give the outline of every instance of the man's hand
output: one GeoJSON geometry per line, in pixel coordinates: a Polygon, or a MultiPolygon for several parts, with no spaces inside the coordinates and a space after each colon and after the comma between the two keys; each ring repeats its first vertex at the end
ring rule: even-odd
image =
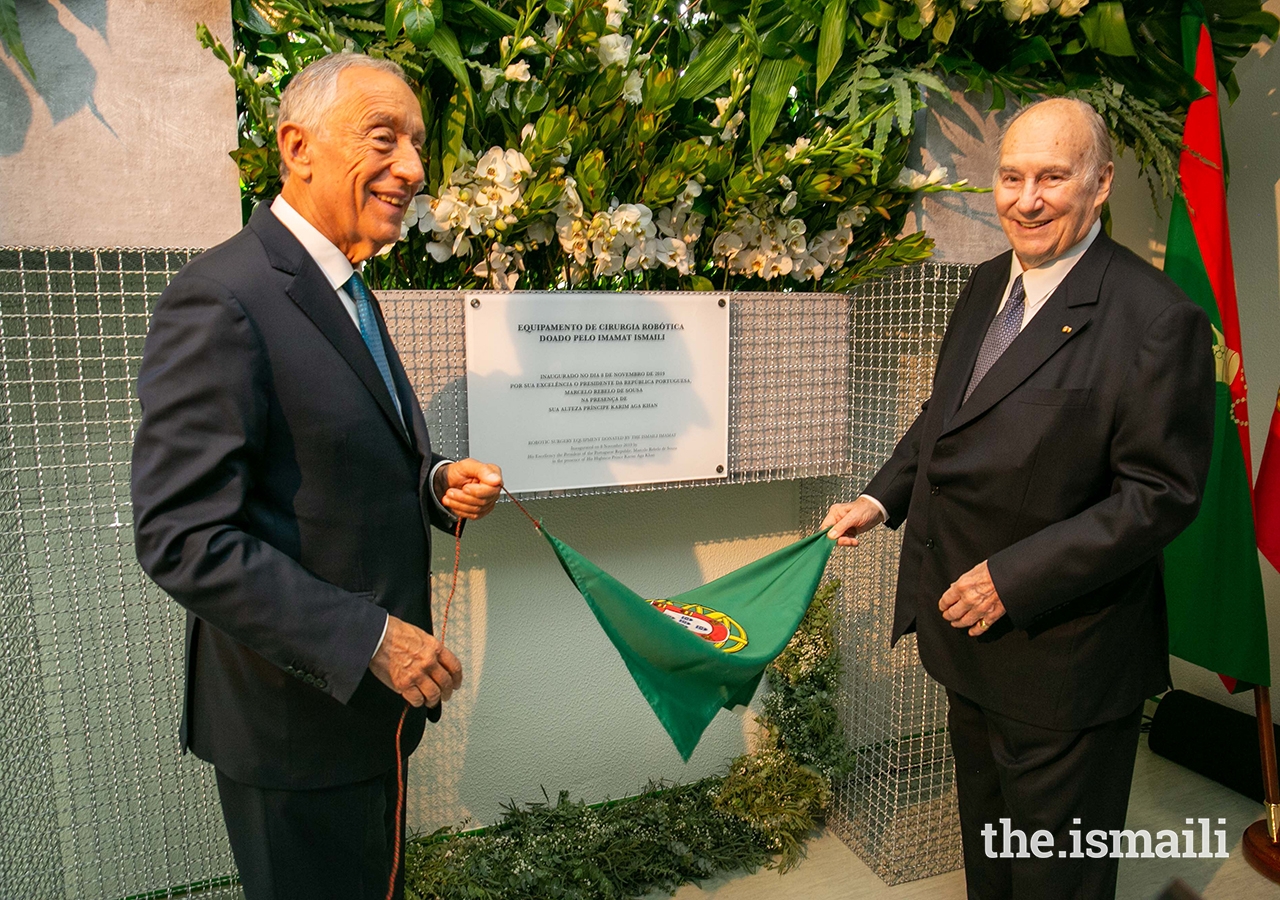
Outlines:
{"type": "Polygon", "coordinates": [[[828,537],[836,539],[839,546],[857,546],[856,536],[874,527],[883,521],[883,514],[878,506],[865,497],[860,497],[851,503],[838,503],[831,506],[820,527],[829,528],[828,537]]]}
{"type": "Polygon", "coordinates": [[[498,466],[467,458],[441,467],[437,471],[433,487],[442,505],[456,516],[467,519],[479,519],[491,512],[500,494],[503,483],[501,471],[498,466]]]}
{"type": "Polygon", "coordinates": [[[939,606],[944,618],[955,628],[967,628],[970,636],[977,637],[984,633],[1006,613],[990,575],[987,561],[983,561],[953,583],[940,599],[939,606]]]}
{"type": "Polygon", "coordinates": [[[462,682],[462,669],[457,657],[431,635],[413,625],[390,615],[383,642],[370,662],[369,668],[377,678],[415,707],[434,706],[448,700],[462,682]]]}

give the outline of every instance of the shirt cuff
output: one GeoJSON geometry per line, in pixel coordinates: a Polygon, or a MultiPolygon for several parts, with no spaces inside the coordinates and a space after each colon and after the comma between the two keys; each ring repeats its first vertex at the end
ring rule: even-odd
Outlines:
{"type": "Polygon", "coordinates": [[[877,499],[865,493],[859,495],[859,498],[864,498],[868,500],[880,511],[882,518],[882,523],[887,522],[889,517],[888,512],[884,505],[877,499]]]}
{"type": "Polygon", "coordinates": [[[453,512],[444,506],[435,492],[435,476],[440,467],[451,464],[455,460],[444,459],[434,465],[430,471],[428,479],[428,487],[430,495],[436,507],[446,516],[451,520],[455,520],[457,517],[453,512]]]}
{"type": "Polygon", "coordinates": [[[371,657],[371,662],[374,656],[376,657],[385,639],[389,624],[390,615],[388,614],[386,619],[384,622],[384,626],[382,633],[371,657]]]}

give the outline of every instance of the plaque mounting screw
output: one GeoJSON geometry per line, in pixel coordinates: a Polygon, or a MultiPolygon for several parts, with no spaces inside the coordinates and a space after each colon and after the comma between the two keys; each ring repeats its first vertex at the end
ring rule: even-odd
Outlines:
{"type": "MultiPolygon", "coordinates": [[[[723,474],[726,468],[722,465],[717,465],[716,470],[717,474],[723,474]]],[[[723,300],[722,303],[723,305],[723,300]]]]}
{"type": "Polygon", "coordinates": [[[472,308],[479,308],[481,304],[479,298],[473,298],[469,301],[472,308]]]}
{"type": "Polygon", "coordinates": [[[720,298],[718,302],[718,306],[722,308],[726,307],[727,303],[726,299],[720,298]]]}

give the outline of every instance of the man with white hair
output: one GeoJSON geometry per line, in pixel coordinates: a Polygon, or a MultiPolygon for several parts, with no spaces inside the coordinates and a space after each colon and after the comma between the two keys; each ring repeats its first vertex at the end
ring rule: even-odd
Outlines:
{"type": "Polygon", "coordinates": [[[405,208],[424,183],[420,153],[425,134],[419,103],[397,65],[356,54],[337,54],[312,64],[294,78],[281,99],[277,135],[286,181],[279,198],[258,208],[242,232],[186,265],[160,298],[148,333],[138,383],[143,416],[135,439],[132,474],[137,555],[146,572],[188,611],[182,746],[214,765],[227,828],[247,900],[278,898],[353,900],[402,896],[403,766],[425,729],[462,680],[460,661],[431,635],[429,523],[451,532],[461,518],[478,518],[491,511],[502,484],[499,468],[472,460],[451,461],[433,453],[422,413],[375,300],[361,276],[362,263],[399,237],[405,208]]]}
{"type": "Polygon", "coordinates": [[[996,212],[1012,249],[978,267],[961,293],[940,348],[930,399],[886,463],[855,501],[833,505],[823,525],[845,546],[882,521],[895,529],[905,522],[892,640],[915,630],[922,665],[947,689],[968,889],[970,898],[1113,898],[1118,864],[1111,852],[1114,832],[1123,829],[1144,700],[1169,686],[1161,550],[1195,518],[1206,481],[1213,439],[1214,379],[1211,332],[1206,316],[1164,275],[1101,232],[1100,216],[1114,177],[1109,135],[1097,111],[1077,100],[1052,99],[1029,106],[1010,124],[1003,139],[995,187],[996,212]]]}

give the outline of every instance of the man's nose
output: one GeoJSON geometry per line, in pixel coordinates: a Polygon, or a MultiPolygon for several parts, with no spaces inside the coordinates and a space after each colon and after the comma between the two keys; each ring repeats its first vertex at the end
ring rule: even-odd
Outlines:
{"type": "Polygon", "coordinates": [[[421,188],[425,180],[425,174],[421,159],[420,153],[410,140],[406,139],[400,141],[391,168],[392,174],[401,180],[413,186],[414,193],[421,188]]]}
{"type": "Polygon", "coordinates": [[[1037,211],[1043,204],[1040,186],[1036,179],[1028,179],[1024,182],[1018,197],[1017,206],[1020,212],[1029,213],[1037,211]]]}

